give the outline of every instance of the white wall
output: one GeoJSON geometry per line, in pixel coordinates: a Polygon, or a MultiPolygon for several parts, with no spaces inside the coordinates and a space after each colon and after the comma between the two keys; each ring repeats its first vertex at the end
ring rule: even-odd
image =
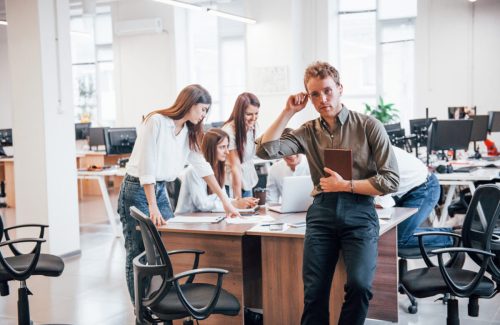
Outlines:
{"type": "Polygon", "coordinates": [[[9,69],[8,62],[7,39],[7,27],[1,25],[0,28],[0,77],[0,98],[0,129],[8,128],[12,128],[12,114],[10,94],[9,69]]]}
{"type": "Polygon", "coordinates": [[[176,68],[174,38],[175,33],[173,7],[150,1],[129,1],[125,2],[117,2],[112,5],[113,24],[119,21],[154,18],[158,17],[162,19],[165,32],[158,34],[137,35],[133,36],[114,36],[113,42],[115,73],[117,116],[116,126],[135,126],[139,124],[142,116],[156,109],[164,108],[172,103],[177,95],[176,78],[176,68]]]}
{"type": "Polygon", "coordinates": [[[431,0],[419,0],[418,5],[418,12],[416,34],[416,64],[415,68],[416,76],[416,101],[414,117],[425,117],[425,107],[429,107],[430,115],[442,118],[447,118],[447,106],[477,105],[478,114],[485,114],[488,110],[500,109],[500,80],[498,76],[500,72],[500,63],[497,56],[500,51],[500,1],[494,0],[483,0],[472,3],[468,1],[446,0],[435,1],[431,0]]]}
{"type": "MultiPolygon", "coordinates": [[[[272,122],[283,108],[289,95],[304,91],[303,80],[304,69],[313,61],[320,60],[328,60],[331,43],[327,34],[330,22],[328,11],[328,1],[324,0],[311,2],[305,2],[298,0],[281,0],[273,1],[257,0],[247,2],[249,16],[257,20],[257,24],[247,26],[248,91],[254,91],[261,101],[259,124],[262,130],[266,129],[272,122]],[[263,69],[283,66],[288,72],[287,86],[281,92],[268,92],[260,85],[264,80],[259,72],[263,69]]],[[[289,126],[297,127],[305,121],[317,117],[317,113],[310,103],[302,112],[298,114],[290,121],[289,126]]]]}

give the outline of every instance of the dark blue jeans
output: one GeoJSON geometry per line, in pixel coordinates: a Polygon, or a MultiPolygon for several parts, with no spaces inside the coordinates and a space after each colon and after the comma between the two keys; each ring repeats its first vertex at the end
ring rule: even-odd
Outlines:
{"type": "MultiPolygon", "coordinates": [[[[244,198],[247,197],[252,197],[252,191],[250,190],[243,190],[242,188],[242,196],[240,196],[244,198]]],[[[230,187],[227,185],[225,185],[225,189],[228,196],[228,197],[232,197],[230,195],[230,187]]]]}
{"type": "MultiPolygon", "coordinates": [[[[130,214],[130,207],[134,206],[147,215],[149,215],[149,210],[147,201],[143,187],[141,186],[137,177],[126,175],[121,186],[118,202],[118,211],[123,227],[123,232],[125,241],[126,257],[126,277],[128,288],[132,303],[134,303],[134,280],[132,260],[145,250],[141,234],[137,229],[138,223],[130,214]]],[[[155,185],[155,195],[159,209],[164,219],[168,219],[174,216],[168,201],[166,189],[166,182],[157,182],[155,185]]]]}
{"type": "MultiPolygon", "coordinates": [[[[452,228],[419,227],[427,218],[438,202],[440,195],[440,187],[438,179],[434,174],[430,174],[422,185],[414,188],[400,198],[395,198],[396,207],[405,207],[418,208],[418,210],[414,215],[398,225],[398,248],[405,248],[418,247],[418,241],[417,237],[413,236],[413,233],[427,231],[443,231],[452,232],[452,228]]],[[[452,238],[445,236],[427,236],[423,238],[426,247],[443,247],[452,245],[452,238]]]]}
{"type": "Polygon", "coordinates": [[[306,220],[307,225],[304,244],[303,267],[304,297],[304,310],[301,323],[310,325],[329,324],[329,304],[331,285],[336,265],[341,251],[345,263],[347,278],[345,288],[345,299],[338,324],[359,325],[364,324],[370,300],[372,296],[371,288],[376,268],[376,264],[379,233],[379,224],[372,197],[348,193],[323,193],[316,196],[307,213],[306,220]]]}

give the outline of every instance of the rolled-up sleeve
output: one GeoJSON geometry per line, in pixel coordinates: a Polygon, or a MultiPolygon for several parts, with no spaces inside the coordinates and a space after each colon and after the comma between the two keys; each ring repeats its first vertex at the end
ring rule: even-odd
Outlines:
{"type": "Polygon", "coordinates": [[[212,175],[214,174],[212,168],[208,162],[205,159],[202,154],[196,151],[190,151],[189,155],[188,156],[188,161],[193,167],[198,175],[203,178],[203,177],[207,176],[212,175]]]}
{"type": "Polygon", "coordinates": [[[369,119],[367,125],[367,138],[372,151],[373,156],[377,169],[377,174],[367,180],[380,192],[385,195],[386,194],[393,193],[397,191],[399,184],[399,172],[396,157],[394,153],[388,136],[382,124],[378,121],[374,119],[369,119]]]}
{"type": "Polygon", "coordinates": [[[256,154],[259,158],[264,159],[277,159],[283,157],[301,153],[304,153],[304,150],[300,140],[300,134],[284,134],[280,139],[262,143],[262,137],[259,137],[256,141],[256,154]]]}

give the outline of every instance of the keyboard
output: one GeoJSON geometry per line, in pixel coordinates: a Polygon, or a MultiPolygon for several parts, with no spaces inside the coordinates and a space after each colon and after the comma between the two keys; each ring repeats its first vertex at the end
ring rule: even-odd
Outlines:
{"type": "Polygon", "coordinates": [[[478,167],[474,166],[465,166],[463,167],[455,168],[454,167],[453,172],[462,173],[469,173],[474,171],[478,169],[478,167]]]}

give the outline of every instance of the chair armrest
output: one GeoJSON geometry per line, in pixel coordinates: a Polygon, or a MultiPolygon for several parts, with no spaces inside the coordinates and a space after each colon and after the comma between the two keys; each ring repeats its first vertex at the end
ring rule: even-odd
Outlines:
{"type": "MultiPolygon", "coordinates": [[[[426,236],[444,236],[453,237],[458,239],[457,245],[461,244],[461,235],[455,233],[439,231],[428,231],[415,233],[412,235],[415,236],[419,239],[418,240],[420,252],[423,259],[427,266],[428,267],[437,267],[430,259],[424,244],[423,239],[426,236]]],[[[449,261],[447,265],[452,265],[458,257],[457,251],[449,261]]]]}
{"type": "Polygon", "coordinates": [[[414,233],[413,236],[420,237],[432,235],[441,236],[449,236],[454,237],[461,238],[461,235],[454,233],[450,232],[436,231],[429,231],[425,232],[422,232],[414,233]]]}
{"type": "Polygon", "coordinates": [[[485,258],[479,270],[471,281],[471,282],[466,285],[462,286],[457,285],[453,280],[449,274],[446,267],[442,257],[443,254],[451,252],[453,253],[462,252],[478,254],[483,255],[486,257],[495,257],[496,255],[490,252],[478,249],[471,248],[465,247],[453,247],[451,248],[445,248],[432,250],[431,252],[438,255],[439,268],[443,279],[452,293],[456,296],[461,297],[468,297],[472,294],[479,284],[481,279],[484,275],[491,261],[491,258],[485,258]]]}
{"type": "MultiPolygon", "coordinates": [[[[169,251],[166,253],[169,255],[173,255],[185,253],[190,253],[195,254],[195,260],[194,258],[192,269],[196,269],[198,268],[200,255],[205,253],[205,251],[194,249],[185,249],[181,250],[177,250],[169,251]]],[[[194,280],[195,274],[192,274],[186,281],[186,283],[192,283],[194,280]]]]}
{"type": "Polygon", "coordinates": [[[6,241],[0,243],[0,247],[7,246],[12,247],[12,245],[17,243],[32,242],[36,243],[35,247],[32,253],[28,253],[34,255],[30,263],[26,269],[19,271],[13,268],[6,260],[0,251],[0,263],[4,268],[10,276],[16,280],[21,281],[25,280],[30,277],[36,266],[38,262],[40,256],[41,248],[41,244],[46,241],[45,239],[35,238],[22,238],[6,241]]]}
{"type": "MultiPolygon", "coordinates": [[[[24,224],[20,225],[17,225],[5,228],[4,229],[5,237],[7,241],[11,239],[9,233],[9,231],[13,229],[24,228],[39,227],[40,229],[39,238],[43,238],[44,234],[45,228],[48,228],[50,226],[43,224],[24,224]]],[[[14,245],[9,245],[10,248],[13,254],[16,256],[22,255],[23,253],[16,249],[14,245]]],[[[34,250],[29,253],[34,254],[35,252],[34,250]]]]}
{"type": "Polygon", "coordinates": [[[200,320],[207,319],[205,318],[209,317],[215,307],[219,298],[222,287],[223,275],[228,273],[228,271],[223,269],[213,268],[204,268],[202,269],[192,270],[180,273],[169,279],[166,281],[172,281],[176,290],[178,297],[182,304],[193,318],[200,320]],[[213,273],[217,274],[217,283],[215,291],[212,297],[206,306],[199,308],[194,307],[187,299],[183,292],[178,280],[184,277],[189,276],[193,274],[199,274],[201,273],[213,273]]]}
{"type": "Polygon", "coordinates": [[[227,274],[228,272],[227,270],[218,268],[202,268],[200,269],[190,270],[177,274],[174,276],[168,279],[165,280],[170,282],[174,281],[177,281],[182,278],[188,276],[190,276],[194,274],[211,273],[223,274],[227,274]]]}
{"type": "Polygon", "coordinates": [[[430,252],[434,254],[440,255],[444,253],[455,252],[459,252],[474,253],[481,254],[487,256],[495,257],[496,256],[494,253],[478,249],[471,248],[465,247],[452,247],[448,248],[445,248],[435,249],[430,252]]]}

